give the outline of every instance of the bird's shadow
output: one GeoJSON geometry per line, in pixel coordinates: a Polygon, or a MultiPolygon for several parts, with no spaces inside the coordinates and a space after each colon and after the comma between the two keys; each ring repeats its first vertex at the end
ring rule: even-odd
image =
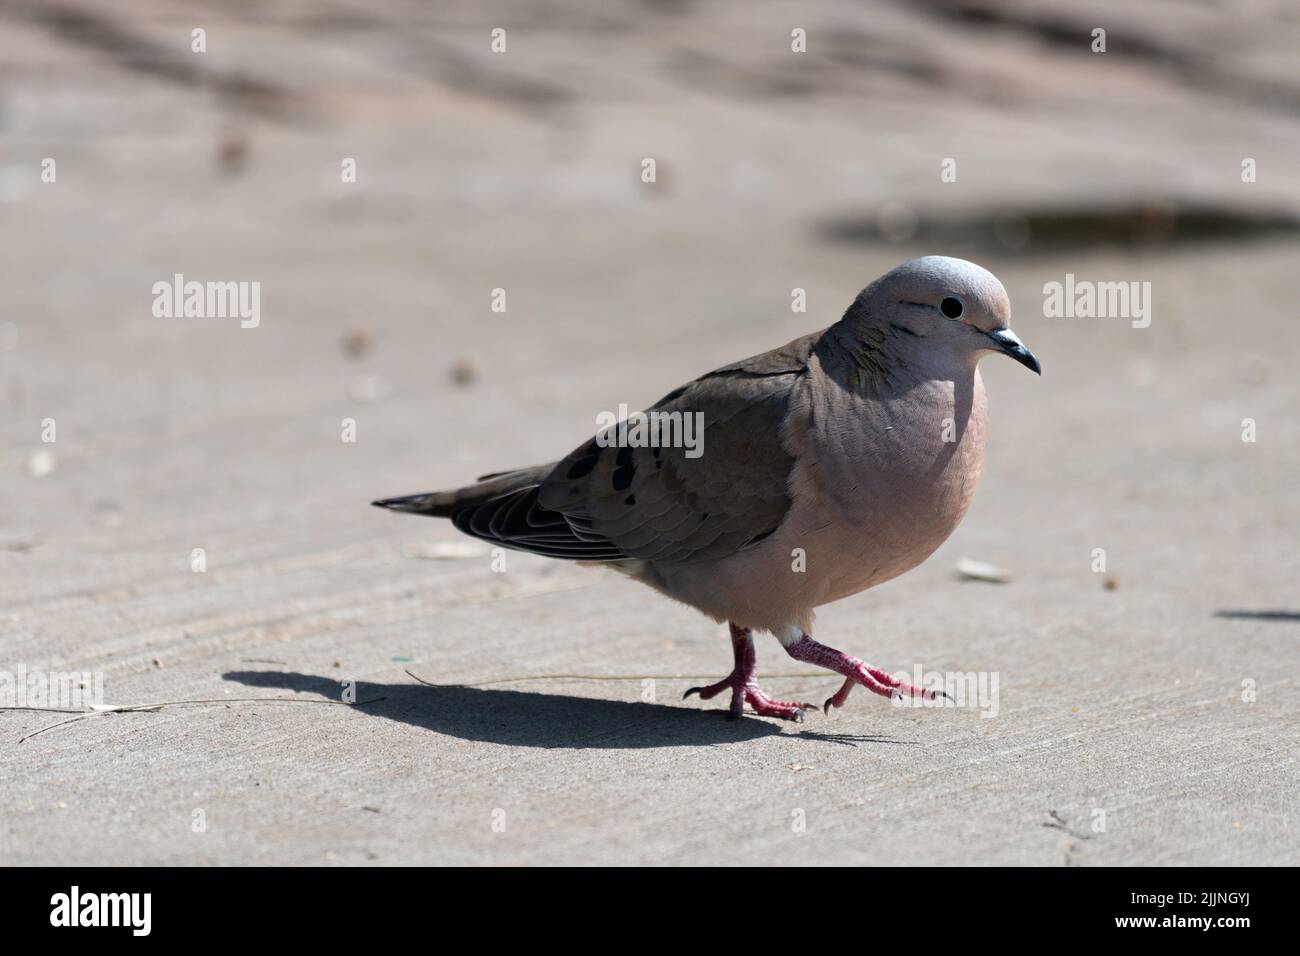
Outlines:
{"type": "Polygon", "coordinates": [[[1215,611],[1214,616],[1218,618],[1268,621],[1281,622],[1300,622],[1300,611],[1277,609],[1258,610],[1254,609],[1222,609],[1215,611]]]}
{"type": "MultiPolygon", "coordinates": [[[[791,732],[786,725],[753,716],[730,720],[724,709],[706,710],[652,703],[628,702],[459,685],[355,683],[356,712],[400,722],[466,740],[524,747],[587,749],[627,749],[735,744],[779,734],[853,746],[865,743],[904,743],[887,737],[822,732],[805,728],[791,732]]],[[[339,701],[344,687],[340,679],[282,671],[230,671],[222,678],[254,687],[318,695],[339,701]]]]}

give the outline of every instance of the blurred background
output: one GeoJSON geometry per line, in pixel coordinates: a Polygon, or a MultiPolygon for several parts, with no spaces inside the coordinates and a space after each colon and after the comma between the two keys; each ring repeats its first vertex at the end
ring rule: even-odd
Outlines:
{"type": "MultiPolygon", "coordinates": [[[[0,0],[0,666],[102,672],[109,703],[257,695],[335,698],[344,678],[387,700],[366,711],[242,705],[96,718],[16,744],[51,715],[0,713],[0,862],[889,862],[960,840],[990,864],[1293,861],[1296,848],[1299,407],[1300,9],[1288,2],[804,2],[552,2],[0,0]],[[822,611],[821,638],[884,667],[1001,672],[1001,719],[899,711],[861,694],[836,724],[795,731],[755,719],[729,726],[666,679],[649,705],[638,682],[554,681],[478,687],[518,675],[723,675],[731,660],[720,628],[613,575],[511,554],[506,575],[444,524],[376,512],[370,499],[458,485],[481,473],[557,459],[593,434],[598,411],[642,407],[692,376],[834,322],[863,284],[921,254],[961,255],[992,269],[1011,292],[1014,328],[1043,361],[1041,380],[1011,362],[984,362],[992,425],[982,489],[955,538],[912,575],[822,611]],[[1151,283],[1151,323],[1044,315],[1044,284],[1076,279],[1151,283]],[[155,318],[153,283],[186,280],[260,282],[260,320],[155,318]],[[954,579],[961,556],[997,563],[1013,578],[1002,588],[954,579]],[[505,839],[485,823],[499,806],[521,821],[505,839]],[[798,804],[816,823],[792,837],[788,807],[798,804]],[[1105,835],[1088,830],[1096,806],[1117,821],[1105,835]],[[196,807],[216,822],[200,836],[189,825],[196,807]],[[806,290],[807,313],[791,312],[792,289],[806,290]],[[462,690],[420,688],[404,671],[462,690]],[[924,746],[872,747],[878,735],[924,746]]],[[[763,672],[791,671],[773,642],[759,646],[763,672]]],[[[833,680],[774,683],[774,693],[817,693],[833,680]]]]}

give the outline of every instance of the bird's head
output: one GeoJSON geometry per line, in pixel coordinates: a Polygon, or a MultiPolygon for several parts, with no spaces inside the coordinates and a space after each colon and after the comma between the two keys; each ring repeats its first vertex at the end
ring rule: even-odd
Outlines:
{"type": "Polygon", "coordinates": [[[942,256],[926,256],[903,263],[864,289],[850,310],[850,318],[856,314],[883,331],[923,340],[925,350],[950,349],[958,359],[977,360],[985,351],[1005,354],[1041,375],[1040,362],[1009,328],[1010,303],[1002,283],[991,273],[970,261],[942,256]]]}

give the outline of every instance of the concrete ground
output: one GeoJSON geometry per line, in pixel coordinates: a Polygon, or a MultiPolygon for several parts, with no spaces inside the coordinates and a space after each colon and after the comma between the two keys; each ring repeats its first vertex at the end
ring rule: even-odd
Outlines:
{"type": "MultiPolygon", "coordinates": [[[[30,710],[0,710],[0,864],[1285,864],[1300,857],[1300,610],[1297,236],[1300,190],[1296,12],[1288,5],[1100,4],[1081,21],[1045,4],[502,3],[287,2],[234,8],[212,1],[0,0],[0,675],[85,673],[109,705],[210,700],[82,719],[30,710]],[[503,574],[445,523],[380,513],[370,499],[461,484],[484,472],[556,459],[591,435],[598,411],[642,407],[692,376],[833,322],[862,285],[904,259],[927,253],[964,255],[997,272],[1012,295],[1014,327],[1043,361],[1042,379],[1007,361],[984,362],[992,425],[982,485],[965,523],[933,558],[906,577],[821,610],[817,637],[890,670],[995,675],[999,692],[982,707],[903,709],[859,690],[839,713],[790,726],[679,697],[731,667],[724,629],[611,573],[510,553],[503,574]],[[174,276],[261,283],[261,321],[154,317],[152,285],[174,276]],[[1151,322],[1045,316],[1043,286],[1066,278],[1151,282],[1151,322]],[[957,579],[962,557],[994,563],[1012,575],[1005,585],[957,579]],[[1098,23],[1109,30],[1106,54],[1088,49],[1098,23]],[[807,290],[807,314],[791,312],[793,288],[807,290]],[[492,28],[506,29],[506,53],[490,52],[492,28]],[[807,30],[807,53],[790,52],[793,29],[807,30]]],[[[792,663],[764,636],[759,665],[772,692],[819,701],[839,684],[792,663]]]]}

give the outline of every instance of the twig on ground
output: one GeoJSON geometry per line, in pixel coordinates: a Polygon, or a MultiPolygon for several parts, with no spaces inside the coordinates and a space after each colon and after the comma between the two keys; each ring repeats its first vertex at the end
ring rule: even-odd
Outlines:
{"type": "Polygon", "coordinates": [[[88,711],[77,711],[59,708],[39,707],[0,707],[4,710],[18,710],[57,713],[70,713],[76,715],[38,729],[20,738],[17,742],[21,744],[31,738],[62,726],[88,718],[107,714],[137,712],[156,712],[166,707],[189,705],[206,705],[240,703],[289,703],[322,704],[351,707],[363,706],[381,701],[386,697],[378,697],[354,703],[324,699],[271,697],[246,697],[238,698],[185,699],[134,705],[91,705],[92,709],[88,711]]]}
{"type": "MultiPolygon", "coordinates": [[[[660,674],[624,675],[549,674],[508,677],[478,682],[455,684],[436,684],[419,677],[410,670],[405,670],[408,675],[422,684],[433,687],[483,687],[500,684],[534,681],[561,680],[612,681],[663,680],[669,681],[708,680],[716,678],[717,674],[707,675],[666,675],[660,674]]],[[[822,678],[833,677],[829,672],[808,672],[806,673],[776,674],[765,674],[762,680],[822,678]]]]}

